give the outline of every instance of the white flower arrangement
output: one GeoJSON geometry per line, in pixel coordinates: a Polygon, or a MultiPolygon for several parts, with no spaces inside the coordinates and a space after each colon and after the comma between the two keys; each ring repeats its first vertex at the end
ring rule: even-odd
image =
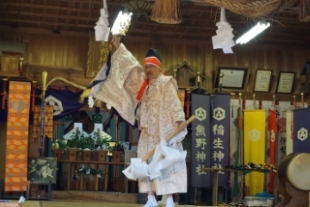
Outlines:
{"type": "Polygon", "coordinates": [[[104,149],[109,146],[109,141],[113,138],[110,135],[105,133],[104,135],[99,135],[99,137],[97,132],[94,133],[94,138],[92,139],[96,140],[96,144],[102,149],[104,149]]]}

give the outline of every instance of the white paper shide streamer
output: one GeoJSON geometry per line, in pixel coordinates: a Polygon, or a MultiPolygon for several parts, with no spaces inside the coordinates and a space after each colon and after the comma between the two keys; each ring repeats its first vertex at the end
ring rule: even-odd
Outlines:
{"type": "Polygon", "coordinates": [[[96,41],[103,41],[107,42],[109,37],[110,29],[108,19],[108,10],[106,0],[103,0],[103,8],[100,9],[100,15],[99,19],[96,23],[95,30],[95,37],[96,41]]]}
{"type": "Polygon", "coordinates": [[[88,98],[88,106],[91,108],[93,108],[94,104],[94,100],[93,96],[90,95],[88,98]]]}
{"type": "Polygon", "coordinates": [[[176,142],[181,142],[186,135],[188,130],[183,130],[173,137],[168,143],[164,140],[161,141],[159,145],[156,146],[155,152],[149,165],[145,162],[142,162],[142,158],[131,158],[131,163],[129,167],[122,171],[127,178],[131,180],[136,180],[142,178],[148,177],[151,179],[155,179],[161,176],[161,171],[169,167],[176,161],[181,160],[185,160],[187,153],[186,151],[177,149],[167,145],[172,145],[178,143],[176,142]]]}
{"type": "Polygon", "coordinates": [[[131,23],[131,19],[132,13],[130,12],[126,12],[120,11],[112,27],[111,31],[112,35],[120,35],[125,36],[131,23]]]}
{"type": "Polygon", "coordinates": [[[216,35],[212,37],[213,49],[222,49],[225,54],[233,53],[232,48],[235,44],[235,43],[233,39],[234,36],[232,32],[233,30],[231,26],[226,19],[225,10],[224,8],[221,8],[221,14],[220,21],[216,23],[216,25],[218,28],[216,31],[217,35],[216,35]]]}

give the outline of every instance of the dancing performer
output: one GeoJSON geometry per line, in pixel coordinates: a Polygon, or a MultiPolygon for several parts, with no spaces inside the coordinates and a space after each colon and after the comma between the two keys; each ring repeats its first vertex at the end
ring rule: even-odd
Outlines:
{"type": "MultiPolygon", "coordinates": [[[[116,49],[112,57],[110,73],[105,81],[96,85],[82,95],[82,99],[89,94],[114,108],[121,117],[133,126],[137,118],[139,128],[141,131],[137,151],[138,157],[142,157],[159,144],[161,140],[164,140],[168,134],[178,127],[184,131],[187,126],[185,120],[185,115],[178,96],[178,87],[175,79],[171,76],[167,76],[163,75],[160,54],[156,49],[152,48],[147,51],[144,61],[144,69],[136,59],[120,40],[120,36],[113,36],[112,42],[116,49]]],[[[174,204],[172,195],[176,193],[187,193],[187,172],[185,159],[178,159],[171,166],[163,170],[161,176],[152,180],[147,177],[139,180],[139,193],[148,193],[148,200],[144,207],[154,207],[159,206],[154,195],[167,195],[166,207],[174,207],[174,204]]],[[[174,140],[174,143],[167,143],[173,147],[182,150],[182,141],[184,137],[178,140],[174,140]]],[[[103,78],[98,75],[97,79],[103,78]]]]}

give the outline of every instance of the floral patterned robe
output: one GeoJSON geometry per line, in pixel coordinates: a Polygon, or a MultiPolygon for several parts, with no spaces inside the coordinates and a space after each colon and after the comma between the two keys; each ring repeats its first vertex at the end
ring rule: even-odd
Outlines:
{"type": "MultiPolygon", "coordinates": [[[[141,132],[138,144],[138,157],[142,157],[156,146],[163,139],[177,127],[176,122],[185,120],[185,115],[179,99],[177,93],[178,88],[175,80],[170,76],[159,75],[157,79],[151,80],[147,89],[142,98],[138,114],[139,124],[141,132]]],[[[134,116],[134,110],[137,104],[136,97],[144,78],[142,67],[126,48],[122,43],[112,57],[111,73],[106,81],[101,84],[97,89],[92,90],[92,95],[115,108],[122,117],[131,124],[133,124],[132,120],[134,116]]],[[[154,191],[157,195],[161,195],[177,193],[183,193],[187,191],[187,173],[185,160],[176,160],[172,166],[162,171],[162,176],[151,181],[147,178],[139,179],[139,192],[144,193],[150,191],[154,191]]],[[[181,140],[172,146],[182,150],[182,145],[181,140]]]]}

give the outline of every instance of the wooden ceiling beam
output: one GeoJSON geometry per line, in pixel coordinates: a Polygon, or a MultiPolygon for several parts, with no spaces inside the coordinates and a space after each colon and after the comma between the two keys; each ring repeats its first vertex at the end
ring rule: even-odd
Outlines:
{"type": "MultiPolygon", "coordinates": [[[[0,14],[5,15],[10,14],[15,16],[22,15],[29,16],[29,18],[33,17],[31,16],[42,17],[59,18],[76,20],[93,21],[95,22],[98,21],[99,15],[99,13],[97,17],[91,17],[93,16],[88,17],[78,16],[70,16],[57,14],[39,13],[28,12],[18,11],[14,11],[11,10],[7,11],[0,11],[0,14]]],[[[183,18],[183,20],[197,21],[204,21],[206,22],[209,21],[204,18],[194,19],[196,18],[183,18]]],[[[144,24],[158,24],[159,26],[159,23],[147,21],[137,20],[136,23],[144,22],[144,24]]],[[[110,16],[115,16],[119,13],[117,12],[110,12],[110,16]]],[[[114,19],[110,17],[109,19],[112,21],[114,19]]],[[[137,19],[135,16],[134,17],[134,19],[137,19]]],[[[212,23],[214,22],[212,19],[212,23]]]]}
{"type": "MultiPolygon", "coordinates": [[[[95,23],[98,19],[99,16],[94,18],[95,17],[88,17],[74,16],[60,15],[41,13],[22,12],[14,11],[0,11],[0,14],[7,15],[5,14],[10,14],[15,16],[22,15],[29,16],[29,20],[32,16],[40,17],[44,17],[59,18],[77,20],[92,21],[95,23]]],[[[189,27],[186,25],[181,25],[183,24],[176,25],[174,26],[183,27],[185,28],[183,29],[197,28],[195,29],[202,28],[206,28],[204,27],[193,26],[194,22],[195,22],[200,19],[189,18],[182,18],[185,20],[193,20],[192,24],[193,25],[189,27]]],[[[139,20],[135,22],[139,24],[152,25],[161,25],[155,22],[153,22],[139,20]]],[[[287,26],[293,29],[298,29],[307,30],[309,29],[305,26],[306,27],[291,25],[287,26]]],[[[207,25],[209,24],[214,25],[214,20],[208,20],[201,18],[205,23],[207,25]]],[[[273,23],[271,27],[280,28],[282,27],[285,28],[285,26],[283,26],[275,22],[276,23],[273,23]]],[[[230,21],[234,29],[235,24],[243,25],[243,23],[235,21],[230,21]]]]}
{"type": "MultiPolygon", "coordinates": [[[[53,22],[35,20],[19,19],[6,19],[5,22],[12,22],[36,24],[44,25],[61,26],[69,26],[73,28],[84,28],[86,33],[87,31],[88,30],[93,30],[94,24],[84,25],[86,24],[81,24],[53,22]]],[[[285,41],[287,41],[287,39],[297,38],[308,39],[308,35],[300,35],[303,34],[298,32],[296,33],[290,33],[274,32],[272,29],[271,32],[267,33],[267,32],[263,33],[264,36],[269,34],[279,36],[279,38],[287,37],[285,41]]],[[[138,29],[131,28],[130,27],[129,32],[136,32],[140,33],[147,34],[154,32],[156,34],[162,34],[164,35],[173,34],[173,32],[169,31],[168,32],[156,30],[138,29]]],[[[209,34],[201,33],[194,33],[194,36],[202,36],[207,37],[208,35],[209,34]]],[[[178,32],[178,35],[189,35],[186,31],[186,33],[182,32],[178,32]]],[[[212,28],[205,27],[203,28],[211,31],[215,29],[213,28],[212,28]]],[[[238,34],[242,34],[242,32],[238,32],[238,34]]],[[[180,25],[177,27],[182,28],[180,25]]],[[[198,27],[197,27],[197,29],[202,29],[198,27]]],[[[290,30],[293,31],[295,30],[290,30]]]]}
{"type": "MultiPolygon", "coordinates": [[[[57,23],[48,21],[26,20],[31,18],[16,19],[4,18],[6,19],[2,21],[10,21],[17,22],[20,20],[21,22],[30,23],[35,23],[53,25],[57,26],[58,25],[62,25],[66,26],[69,24],[61,23],[57,23]]],[[[192,28],[195,29],[202,29],[200,28],[213,30],[215,29],[215,25],[210,21],[206,21],[205,24],[208,25],[212,25],[211,27],[205,26],[191,26],[179,24],[177,25],[169,25],[169,27],[174,28],[183,28],[184,30],[192,28]]],[[[290,25],[287,27],[278,24],[274,24],[270,27],[270,31],[274,30],[290,28],[293,31],[298,29],[304,31],[308,30],[308,27],[304,27],[292,25],[290,25]]],[[[86,17],[68,17],[65,15],[58,15],[58,18],[68,19],[66,18],[75,19],[89,21],[93,21],[94,25],[95,23],[98,18],[86,17]]],[[[156,22],[137,20],[139,21],[135,21],[137,25],[138,24],[150,25],[155,27],[156,26],[161,26],[161,24],[155,23],[156,22]]],[[[231,23],[234,30],[240,30],[242,27],[242,30],[247,30],[247,26],[239,22],[240,23],[231,23]]],[[[57,15],[39,14],[33,14],[25,12],[20,12],[20,14],[25,15],[32,15],[38,17],[45,17],[52,16],[53,18],[57,18],[57,15]]],[[[70,23],[73,27],[77,27],[90,28],[94,26],[93,25],[77,24],[70,23]]],[[[11,11],[8,12],[11,14],[15,14],[15,12],[11,11]]],[[[6,15],[5,14],[6,12],[0,12],[0,14],[6,15]]],[[[15,17],[17,16],[16,14],[15,17]]]]}
{"type": "MultiPolygon", "coordinates": [[[[18,22],[36,24],[46,25],[61,26],[68,26],[81,28],[85,28],[86,31],[88,29],[93,31],[94,25],[73,24],[62,23],[48,22],[39,21],[35,20],[17,19],[8,19],[5,21],[14,22],[18,22]]],[[[132,29],[129,29],[128,33],[132,32],[144,34],[151,34],[153,33],[159,35],[168,35],[175,34],[174,32],[168,31],[161,31],[157,29],[156,30],[152,30],[138,29],[130,28],[132,29]]],[[[199,37],[207,37],[207,35],[202,33],[190,33],[191,36],[199,37]]],[[[189,34],[178,32],[177,35],[189,35],[189,34]]]]}
{"type": "MultiPolygon", "coordinates": [[[[99,18],[80,18],[76,17],[78,18],[72,18],[73,20],[75,19],[88,21],[93,21],[93,24],[89,25],[81,24],[69,23],[53,22],[49,21],[31,20],[26,20],[31,18],[22,18],[24,19],[16,18],[12,19],[8,18],[7,19],[3,21],[14,22],[19,22],[19,21],[23,23],[35,23],[42,24],[58,26],[57,25],[63,26],[72,25],[73,27],[77,26],[78,27],[89,28],[93,27],[96,22],[99,18]]],[[[172,25],[168,27],[170,27],[178,29],[180,28],[185,30],[189,28],[192,29],[202,29],[213,30],[213,27],[207,28],[209,27],[204,27],[192,26],[188,27],[187,25],[182,25],[178,24],[180,25],[172,25]]],[[[166,26],[168,25],[164,25],[153,22],[147,21],[139,21],[141,20],[135,21],[137,25],[138,24],[149,25],[155,27],[153,28],[160,26],[166,26]]],[[[45,14],[36,14],[32,16],[41,17],[48,17],[51,15],[45,14]]],[[[58,19],[59,18],[67,19],[65,15],[58,15],[58,19]]],[[[27,13],[21,12],[21,14],[25,14],[23,15],[29,14],[27,13]]],[[[57,14],[56,16],[55,14],[53,18],[57,18],[57,14]]],[[[8,13],[14,14],[14,12],[10,12],[8,13]]],[[[18,17],[18,15],[15,15],[15,17],[18,17]]],[[[2,13],[1,11],[0,14],[2,13]]]]}
{"type": "MultiPolygon", "coordinates": [[[[12,32],[17,33],[21,33],[38,34],[57,35],[81,37],[82,38],[87,38],[89,37],[89,33],[85,32],[65,31],[61,31],[61,33],[60,34],[56,34],[52,31],[48,29],[44,29],[25,27],[20,27],[14,28],[6,26],[0,26],[0,33],[8,33],[12,32]]],[[[27,43],[27,40],[26,41],[27,43]]]]}
{"type": "MultiPolygon", "coordinates": [[[[13,6],[18,8],[22,7],[31,8],[36,8],[44,10],[42,9],[46,8],[44,9],[59,10],[57,9],[66,11],[69,10],[73,11],[88,12],[92,12],[87,9],[82,9],[66,7],[61,7],[48,5],[40,4],[21,3],[12,2],[7,2],[1,5],[3,5],[3,6],[7,5],[8,6],[13,6]]],[[[99,7],[98,9],[98,15],[99,13],[99,7]]]]}
{"type": "MultiPolygon", "coordinates": [[[[42,17],[58,18],[68,19],[72,20],[76,20],[93,21],[98,21],[99,15],[98,13],[98,17],[92,17],[74,16],[75,15],[70,16],[57,14],[39,13],[24,12],[16,11],[0,11],[0,14],[6,15],[4,14],[10,14],[16,16],[23,15],[31,17],[31,16],[42,17]]],[[[70,11],[69,9],[68,12],[70,11]]],[[[116,16],[116,13],[115,14],[116,16]]]]}
{"type": "MultiPolygon", "coordinates": [[[[7,14],[10,14],[15,16],[13,17],[17,17],[21,15],[27,16],[30,18],[24,18],[27,19],[31,19],[31,17],[48,17],[58,19],[56,18],[75,20],[80,20],[97,22],[99,17],[91,17],[75,16],[71,16],[56,14],[38,13],[27,12],[15,11],[9,10],[11,11],[0,11],[0,15],[1,13],[3,15],[4,19],[7,19],[7,14]]],[[[138,20],[138,18],[133,18],[132,23],[132,24],[136,23],[141,24],[142,21],[142,24],[150,25],[154,25],[154,26],[158,25],[162,25],[161,24],[151,21],[146,21],[138,20]]],[[[119,12],[115,13],[117,12],[110,14],[110,16],[116,15],[119,12]]],[[[111,21],[115,19],[110,18],[111,20],[111,21]]]]}
{"type": "MultiPolygon", "coordinates": [[[[86,7],[82,9],[77,8],[73,7],[60,7],[51,5],[39,4],[24,3],[20,2],[19,3],[15,2],[6,2],[1,5],[6,6],[11,6],[19,8],[22,7],[31,8],[35,8],[44,9],[44,8],[48,9],[57,10],[57,9],[64,10],[69,10],[85,12],[92,12],[92,10],[89,10],[89,6],[86,7]]],[[[199,12],[212,13],[212,11],[208,11],[209,6],[199,6],[201,7],[186,8],[182,8],[180,9],[182,13],[199,12]]],[[[120,3],[110,3],[109,1],[108,5],[117,6],[123,7],[121,6],[124,6],[120,3]]],[[[85,1],[80,3],[82,3],[88,4],[87,3],[86,1],[85,1]]],[[[97,9],[98,11],[99,14],[99,8],[97,9]]],[[[72,1],[67,1],[70,2],[72,1]]]]}
{"type": "MultiPolygon", "coordinates": [[[[304,42],[305,40],[306,39],[294,38],[294,36],[282,38],[281,37],[280,33],[279,35],[273,35],[267,36],[269,35],[262,36],[258,36],[249,42],[259,42],[270,41],[278,43],[282,43],[283,45],[290,44],[299,44],[304,42]]],[[[310,38],[306,38],[309,40],[310,38]]]]}
{"type": "Polygon", "coordinates": [[[272,39],[285,42],[299,42],[310,41],[310,36],[306,34],[297,34],[291,33],[287,34],[279,33],[268,33],[270,34],[265,34],[261,35],[261,38],[264,39],[272,39]]]}
{"type": "Polygon", "coordinates": [[[84,28],[94,28],[95,23],[94,25],[75,24],[65,23],[56,22],[52,22],[36,20],[19,19],[7,19],[4,21],[8,22],[23,23],[37,24],[41,25],[58,26],[66,26],[70,25],[71,27],[84,28]]]}
{"type": "MultiPolygon", "coordinates": [[[[136,36],[126,35],[126,38],[125,36],[124,41],[125,45],[128,40],[128,42],[132,42],[136,41],[149,43],[156,42],[171,44],[173,43],[184,44],[184,39],[170,38],[164,38],[157,36],[143,37],[145,36],[136,36]]],[[[186,39],[186,44],[204,46],[208,45],[212,42],[209,41],[193,40],[186,39]]]]}
{"type": "Polygon", "coordinates": [[[189,35],[195,37],[201,37],[206,38],[207,36],[207,35],[200,33],[186,33],[166,31],[157,30],[151,31],[140,29],[130,29],[129,31],[128,29],[128,34],[133,33],[147,34],[154,35],[177,35],[175,36],[180,35],[189,35]]]}
{"type": "MultiPolygon", "coordinates": [[[[21,27],[15,28],[14,29],[6,26],[0,26],[0,33],[6,33],[11,32],[18,33],[41,34],[58,35],[67,36],[71,36],[85,38],[89,39],[89,33],[83,32],[73,32],[64,31],[59,34],[55,34],[50,30],[46,29],[30,28],[25,28],[21,27]]],[[[127,41],[157,42],[170,43],[178,43],[183,44],[185,39],[187,44],[202,45],[208,45],[212,44],[210,39],[209,41],[203,40],[205,41],[199,40],[189,40],[185,38],[181,39],[173,38],[164,38],[157,36],[152,37],[138,36],[133,36],[129,34],[124,38],[125,43],[127,41]]],[[[281,49],[285,48],[282,43],[288,43],[290,44],[292,42],[283,42],[286,40],[281,40],[281,38],[257,38],[256,41],[250,43],[246,45],[236,45],[236,47],[255,47],[262,48],[269,47],[271,46],[261,45],[259,44],[263,42],[268,41],[273,42],[275,43],[273,47],[281,49]]],[[[303,44],[302,40],[298,39],[297,41],[296,39],[296,44],[293,43],[292,49],[304,48],[302,47],[298,46],[303,44]]],[[[23,40],[26,42],[29,40],[23,40]]]]}

